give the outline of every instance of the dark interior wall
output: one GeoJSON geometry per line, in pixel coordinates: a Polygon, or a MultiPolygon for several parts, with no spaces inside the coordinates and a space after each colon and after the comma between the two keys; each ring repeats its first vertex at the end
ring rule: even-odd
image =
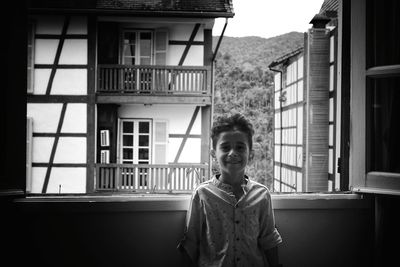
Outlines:
{"type": "Polygon", "coordinates": [[[5,6],[0,19],[3,30],[3,37],[0,43],[1,47],[1,61],[3,67],[1,73],[0,120],[1,129],[0,142],[1,155],[0,158],[0,193],[6,191],[25,192],[26,157],[26,103],[27,81],[27,42],[26,38],[27,20],[27,10],[25,0],[19,1],[12,1],[5,6]],[[17,179],[14,177],[20,177],[23,179],[17,179]]]}
{"type": "MultiPolygon", "coordinates": [[[[176,247],[183,233],[186,213],[186,208],[173,208],[168,202],[163,208],[148,210],[139,207],[152,206],[149,201],[134,201],[100,202],[41,202],[33,201],[14,203],[12,210],[17,212],[10,217],[6,215],[11,224],[7,227],[13,231],[2,231],[9,236],[5,239],[8,246],[7,257],[19,263],[43,266],[183,266],[179,253],[176,247]]],[[[354,201],[349,199],[349,208],[335,208],[324,200],[309,200],[315,202],[321,202],[321,206],[325,205],[330,208],[275,208],[276,223],[284,241],[279,247],[280,260],[284,267],[319,266],[373,266],[374,258],[373,204],[361,207],[353,206],[354,201]]],[[[187,206],[189,199],[180,201],[180,206],[187,206]]]]}
{"type": "Polygon", "coordinates": [[[375,229],[376,227],[375,235],[376,241],[374,245],[374,258],[375,266],[393,266],[393,262],[398,262],[400,233],[400,218],[399,214],[400,208],[400,196],[380,195],[375,195],[375,229]]]}
{"type": "Polygon", "coordinates": [[[322,209],[318,210],[275,210],[277,227],[284,241],[279,248],[280,260],[284,267],[292,266],[296,267],[305,266],[303,267],[322,266],[326,267],[345,266],[373,266],[373,254],[371,253],[373,245],[373,215],[370,209],[333,209],[325,210],[322,209]]]}
{"type": "Polygon", "coordinates": [[[2,257],[2,263],[6,260],[14,264],[5,266],[110,266],[182,266],[181,258],[176,247],[180,239],[184,224],[186,211],[127,211],[121,210],[122,203],[88,203],[51,203],[27,205],[23,204],[20,211],[13,219],[13,226],[9,225],[15,232],[8,237],[14,241],[8,243],[6,257],[2,257]]]}

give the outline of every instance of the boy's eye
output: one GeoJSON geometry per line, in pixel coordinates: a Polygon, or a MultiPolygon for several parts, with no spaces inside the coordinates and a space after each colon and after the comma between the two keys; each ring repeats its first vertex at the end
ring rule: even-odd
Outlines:
{"type": "Polygon", "coordinates": [[[230,147],[225,145],[226,146],[222,146],[219,148],[223,151],[229,151],[230,147]]]}

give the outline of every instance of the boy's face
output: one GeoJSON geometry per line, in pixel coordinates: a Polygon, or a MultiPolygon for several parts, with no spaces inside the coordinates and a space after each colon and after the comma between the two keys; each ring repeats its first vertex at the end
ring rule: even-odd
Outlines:
{"type": "Polygon", "coordinates": [[[215,148],[215,151],[212,151],[213,156],[215,156],[218,162],[220,167],[221,173],[232,174],[239,174],[240,172],[244,172],[246,166],[250,158],[251,151],[250,150],[248,140],[248,136],[243,132],[236,130],[231,131],[223,132],[219,135],[215,148]]]}

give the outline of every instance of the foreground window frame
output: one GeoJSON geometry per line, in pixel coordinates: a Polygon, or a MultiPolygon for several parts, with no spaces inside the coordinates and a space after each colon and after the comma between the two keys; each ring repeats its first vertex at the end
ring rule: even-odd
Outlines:
{"type": "Polygon", "coordinates": [[[368,32],[367,23],[368,18],[367,5],[372,4],[372,1],[366,0],[356,0],[351,2],[351,31],[352,35],[351,42],[351,94],[350,117],[351,121],[350,142],[350,188],[355,192],[375,193],[382,194],[400,195],[400,173],[380,172],[369,169],[368,154],[369,141],[367,137],[368,126],[367,105],[368,101],[367,94],[368,79],[398,77],[400,76],[400,65],[381,65],[367,64],[367,56],[371,54],[371,51],[367,51],[367,30],[368,32]]]}

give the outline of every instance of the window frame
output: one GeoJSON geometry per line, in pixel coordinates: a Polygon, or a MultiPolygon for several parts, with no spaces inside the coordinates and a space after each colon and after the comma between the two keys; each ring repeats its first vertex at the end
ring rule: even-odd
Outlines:
{"type": "Polygon", "coordinates": [[[380,172],[368,172],[367,167],[367,150],[368,142],[366,134],[367,130],[367,78],[376,78],[389,77],[394,75],[398,76],[400,72],[400,65],[375,66],[368,68],[366,62],[367,50],[366,46],[367,22],[367,0],[355,0],[351,2],[351,31],[352,35],[351,42],[351,78],[350,119],[351,123],[350,138],[350,154],[349,163],[350,171],[349,182],[350,188],[353,192],[376,193],[381,194],[400,195],[400,174],[396,173],[380,172]]]}
{"type": "MultiPolygon", "coordinates": [[[[145,29],[140,29],[124,28],[121,30],[120,39],[120,60],[121,64],[126,65],[130,65],[125,62],[125,57],[124,53],[125,45],[124,40],[125,33],[134,33],[135,35],[135,64],[132,65],[143,65],[141,61],[141,57],[140,34],[143,33],[150,33],[151,36],[150,41],[150,65],[154,64],[155,57],[155,53],[154,51],[155,49],[154,44],[155,34],[153,30],[145,29]]],[[[148,65],[149,64],[144,64],[144,65],[148,65]]]]}
{"type": "Polygon", "coordinates": [[[153,121],[151,119],[121,118],[118,121],[118,151],[117,156],[118,154],[117,162],[120,164],[124,164],[123,153],[124,146],[123,143],[123,138],[124,134],[123,130],[123,126],[122,126],[124,122],[132,122],[134,125],[132,136],[137,143],[133,142],[132,146],[133,150],[133,162],[130,164],[152,164],[153,158],[153,128],[152,130],[153,125],[153,121]],[[148,163],[139,163],[140,159],[138,157],[139,152],[138,152],[141,147],[138,143],[139,137],[141,135],[149,135],[149,145],[145,147],[149,148],[149,156],[148,163]],[[144,134],[139,132],[139,128],[138,126],[140,122],[144,122],[149,123],[149,134],[144,134]]]}
{"type": "Polygon", "coordinates": [[[36,27],[36,23],[34,19],[28,19],[27,40],[27,94],[33,94],[34,92],[34,76],[35,56],[35,39],[36,27]],[[29,65],[29,61],[30,59],[30,63],[29,65]]]}

